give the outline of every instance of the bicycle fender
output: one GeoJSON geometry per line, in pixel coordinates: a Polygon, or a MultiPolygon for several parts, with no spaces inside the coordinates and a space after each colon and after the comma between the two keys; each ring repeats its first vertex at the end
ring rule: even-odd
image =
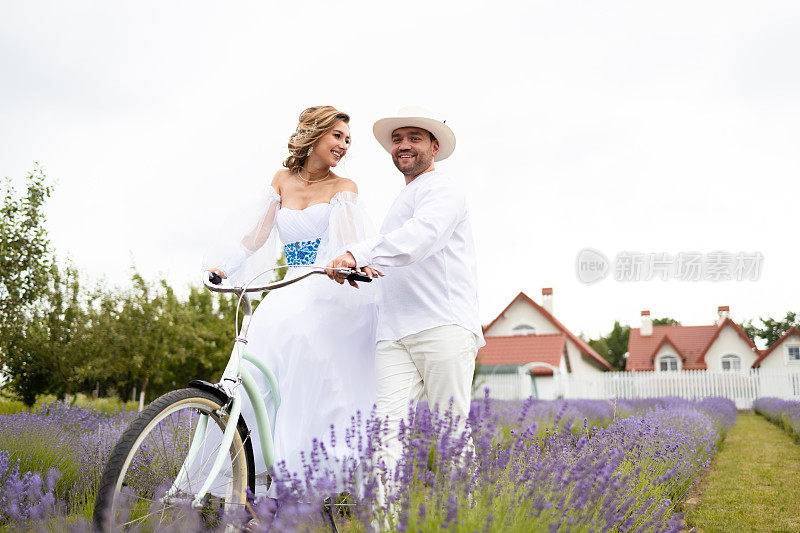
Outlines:
{"type": "Polygon", "coordinates": [[[188,387],[194,388],[208,392],[216,396],[220,401],[223,405],[227,404],[230,398],[221,388],[209,382],[201,380],[193,380],[188,383],[188,387]]]}

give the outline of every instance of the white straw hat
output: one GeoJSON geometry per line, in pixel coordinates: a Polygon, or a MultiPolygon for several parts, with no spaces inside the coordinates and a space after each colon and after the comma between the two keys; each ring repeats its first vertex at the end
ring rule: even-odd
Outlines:
{"type": "Polygon", "coordinates": [[[439,142],[439,152],[434,161],[444,160],[452,154],[455,148],[456,140],[454,133],[444,122],[434,118],[432,113],[424,108],[413,106],[401,108],[395,117],[384,118],[376,121],[373,127],[374,136],[387,152],[391,153],[392,147],[392,134],[394,130],[404,127],[419,127],[432,133],[439,142]]]}

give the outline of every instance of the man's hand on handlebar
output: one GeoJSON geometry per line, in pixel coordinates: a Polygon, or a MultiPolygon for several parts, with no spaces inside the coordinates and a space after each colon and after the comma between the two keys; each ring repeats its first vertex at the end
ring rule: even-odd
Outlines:
{"type": "Polygon", "coordinates": [[[214,268],[208,270],[209,274],[209,281],[215,285],[219,285],[222,279],[226,279],[227,277],[225,273],[218,269],[214,268]]]}
{"type": "Polygon", "coordinates": [[[346,279],[353,288],[358,288],[357,283],[353,280],[348,280],[346,273],[340,272],[336,269],[348,268],[353,270],[370,278],[381,277],[385,275],[378,270],[368,267],[357,268],[355,259],[351,253],[348,252],[334,259],[326,265],[326,273],[329,278],[342,285],[346,279]]]}

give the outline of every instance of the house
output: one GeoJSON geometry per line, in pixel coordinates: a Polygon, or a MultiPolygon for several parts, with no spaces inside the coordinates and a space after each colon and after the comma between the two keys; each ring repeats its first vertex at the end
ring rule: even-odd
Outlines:
{"type": "Polygon", "coordinates": [[[558,377],[573,375],[587,376],[611,370],[611,366],[583,340],[566,328],[553,314],[553,288],[543,288],[541,306],[521,291],[492,322],[484,328],[486,345],[478,351],[478,373],[476,377],[475,396],[482,397],[484,388],[489,387],[492,398],[524,398],[530,396],[542,398],[553,398],[565,395],[569,381],[558,377]]]}
{"type": "Polygon", "coordinates": [[[793,327],[767,349],[762,351],[761,356],[753,363],[753,368],[757,368],[767,371],[791,370],[800,371],[800,331],[797,327],[793,327]]]}
{"type": "Polygon", "coordinates": [[[631,371],[650,371],[663,372],[687,370],[706,370],[716,372],[743,372],[749,370],[762,354],[747,335],[729,316],[729,306],[719,306],[716,324],[700,326],[653,325],[649,310],[641,311],[642,320],[640,328],[631,328],[629,339],[626,370],[631,371]]]}

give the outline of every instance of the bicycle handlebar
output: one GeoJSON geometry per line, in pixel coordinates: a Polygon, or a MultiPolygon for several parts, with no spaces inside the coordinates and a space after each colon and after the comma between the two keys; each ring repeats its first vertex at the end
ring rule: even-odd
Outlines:
{"type": "MultiPolygon", "coordinates": [[[[260,292],[272,290],[290,285],[315,274],[326,274],[325,268],[320,267],[308,267],[319,269],[317,270],[312,270],[303,275],[286,280],[286,279],[264,285],[250,287],[234,286],[221,286],[222,279],[218,274],[209,271],[209,276],[204,278],[203,282],[206,288],[213,292],[226,293],[239,293],[260,292]]],[[[371,282],[372,278],[362,274],[353,269],[347,268],[339,268],[334,270],[340,273],[347,274],[346,280],[366,282],[371,282]]]]}

